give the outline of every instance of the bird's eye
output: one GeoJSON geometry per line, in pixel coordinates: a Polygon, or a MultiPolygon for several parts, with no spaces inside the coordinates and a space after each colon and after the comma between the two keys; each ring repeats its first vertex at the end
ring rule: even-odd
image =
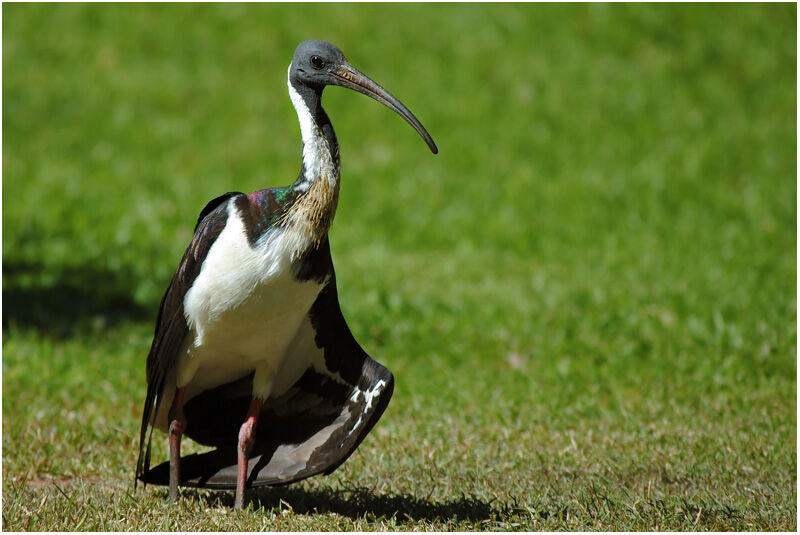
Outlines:
{"type": "Polygon", "coordinates": [[[319,56],[313,55],[315,56],[311,56],[310,61],[311,65],[316,69],[321,69],[324,65],[325,63],[323,59],[319,56]]]}

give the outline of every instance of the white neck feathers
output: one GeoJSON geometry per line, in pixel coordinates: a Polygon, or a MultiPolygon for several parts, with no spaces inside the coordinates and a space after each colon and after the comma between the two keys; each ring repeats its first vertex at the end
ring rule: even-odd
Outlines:
{"type": "MultiPolygon", "coordinates": [[[[314,119],[307,105],[301,96],[293,86],[290,77],[287,82],[290,97],[297,114],[302,136],[303,146],[304,181],[296,186],[301,190],[306,191],[317,178],[324,178],[331,182],[332,187],[338,179],[338,172],[331,156],[331,151],[326,138],[314,119]]],[[[291,63],[288,70],[291,72],[291,63]]]]}

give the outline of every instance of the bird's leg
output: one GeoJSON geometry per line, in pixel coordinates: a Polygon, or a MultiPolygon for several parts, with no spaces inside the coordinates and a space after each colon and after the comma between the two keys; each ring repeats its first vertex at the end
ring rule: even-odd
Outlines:
{"type": "Polygon", "coordinates": [[[170,422],[169,427],[170,472],[169,489],[170,500],[175,502],[179,499],[178,490],[178,486],[180,479],[180,444],[182,435],[186,428],[186,420],[183,411],[183,404],[185,387],[181,387],[176,389],[174,398],[168,414],[170,422]]]}
{"type": "Polygon", "coordinates": [[[238,473],[234,509],[243,509],[244,505],[244,495],[247,476],[249,455],[255,440],[255,432],[259,414],[263,401],[257,398],[252,398],[246,418],[240,429],[238,443],[238,473]]]}

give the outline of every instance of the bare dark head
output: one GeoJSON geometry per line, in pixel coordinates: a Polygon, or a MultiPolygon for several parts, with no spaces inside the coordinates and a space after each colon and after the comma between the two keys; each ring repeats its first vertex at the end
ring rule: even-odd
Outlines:
{"type": "Polygon", "coordinates": [[[423,138],[435,155],[438,150],[430,135],[412,113],[398,100],[379,85],[350,65],[340,50],[334,45],[324,41],[310,40],[300,43],[295,51],[289,73],[290,84],[303,96],[312,93],[319,97],[323,88],[327,85],[335,85],[349,88],[366,95],[382,103],[402,116],[423,138]]]}
{"type": "Polygon", "coordinates": [[[292,66],[290,75],[293,84],[301,84],[313,87],[322,87],[331,84],[331,71],[347,63],[342,52],[334,45],[325,41],[309,40],[299,44],[295,51],[292,61],[292,66]]]}

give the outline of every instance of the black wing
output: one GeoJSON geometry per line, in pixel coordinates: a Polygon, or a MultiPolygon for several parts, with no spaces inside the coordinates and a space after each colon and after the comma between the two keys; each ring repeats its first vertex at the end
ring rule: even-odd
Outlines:
{"type": "Polygon", "coordinates": [[[186,250],[179,266],[162,300],[157,318],[154,337],[147,360],[146,371],[148,385],[143,412],[140,432],[139,455],[137,462],[136,475],[137,480],[149,470],[150,456],[150,446],[154,421],[165,393],[164,388],[169,374],[174,368],[180,347],[188,333],[188,327],[184,316],[183,301],[186,293],[198,275],[211,246],[224,228],[227,222],[226,201],[232,197],[243,194],[236,192],[231,192],[214,199],[207,204],[199,215],[192,240],[186,250]],[[148,426],[151,432],[148,437],[148,426]]]}
{"type": "MultiPolygon", "coordinates": [[[[324,363],[321,367],[309,366],[287,391],[279,397],[267,400],[260,413],[257,434],[249,465],[248,486],[288,484],[320,473],[330,474],[351,455],[382,415],[392,395],[395,380],[389,370],[368,356],[353,337],[340,310],[328,243],[326,239],[319,249],[319,261],[329,265],[331,278],[313,305],[301,336],[307,336],[305,350],[324,355],[324,363]]],[[[223,489],[235,488],[237,476],[236,439],[243,414],[247,412],[252,390],[252,375],[199,394],[186,403],[184,410],[188,423],[186,434],[199,443],[216,447],[214,451],[186,456],[181,459],[181,485],[223,489]]],[[[142,475],[143,482],[164,485],[169,483],[169,463],[165,462],[142,475]]]]}

